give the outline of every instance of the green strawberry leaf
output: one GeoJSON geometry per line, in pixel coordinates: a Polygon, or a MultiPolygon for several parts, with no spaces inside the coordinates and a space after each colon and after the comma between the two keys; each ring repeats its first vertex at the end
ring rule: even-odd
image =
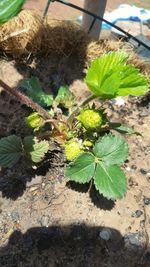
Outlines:
{"type": "Polygon", "coordinates": [[[24,79],[20,84],[20,86],[24,88],[26,95],[30,97],[32,100],[40,105],[45,108],[51,106],[53,102],[53,95],[51,94],[46,94],[42,89],[39,79],[36,77],[32,77],[28,79],[24,79]]]}
{"type": "Polygon", "coordinates": [[[122,125],[117,127],[112,127],[113,129],[123,134],[130,134],[128,135],[134,134],[142,136],[143,135],[138,132],[134,130],[135,129],[131,127],[127,127],[122,125]]]}
{"type": "Polygon", "coordinates": [[[2,138],[0,141],[0,165],[4,167],[11,167],[16,163],[17,163],[20,158],[21,157],[23,153],[22,146],[21,138],[16,136],[17,135],[10,135],[10,136],[2,138]]]}
{"type": "Polygon", "coordinates": [[[28,136],[26,137],[25,137],[23,142],[24,146],[24,150],[28,158],[30,158],[33,162],[37,163],[41,161],[44,157],[47,152],[48,152],[49,148],[49,144],[46,140],[38,142],[36,138],[33,136],[28,136]]]}
{"type": "Polygon", "coordinates": [[[85,81],[89,88],[93,93],[94,95],[99,96],[105,99],[110,99],[116,97],[117,91],[119,87],[121,82],[121,78],[122,77],[118,76],[118,72],[117,69],[124,64],[128,57],[128,55],[124,52],[111,52],[107,54],[105,54],[99,58],[95,59],[88,70],[85,80],[85,81]]]}
{"type": "Polygon", "coordinates": [[[148,81],[144,75],[140,74],[138,69],[131,65],[126,65],[126,62],[129,56],[124,52],[111,52],[106,54],[105,54],[99,58],[95,59],[88,70],[85,81],[89,88],[95,96],[99,96],[103,99],[111,99],[120,96],[133,95],[137,96],[146,93],[148,90],[148,81]]]}
{"type": "Polygon", "coordinates": [[[127,190],[127,183],[126,178],[123,172],[118,165],[106,165],[105,163],[99,162],[101,163],[97,163],[97,164],[94,177],[94,183],[96,188],[102,195],[108,199],[110,199],[114,200],[120,198],[122,198],[125,194],[127,190]]]}
{"type": "Polygon", "coordinates": [[[25,2],[25,0],[0,0],[0,24],[1,24],[8,21],[10,19],[15,16],[20,12],[22,7],[25,2]]]}
{"type": "Polygon", "coordinates": [[[96,142],[94,147],[93,150],[93,151],[96,156],[97,157],[101,159],[102,161],[103,162],[108,165],[120,164],[124,162],[127,159],[128,155],[128,148],[127,144],[123,138],[119,136],[112,135],[110,134],[111,135],[106,135],[101,138],[100,141],[96,142]]]}
{"type": "Polygon", "coordinates": [[[28,117],[25,117],[25,121],[27,125],[31,128],[35,129],[36,131],[43,126],[44,121],[42,117],[36,112],[31,113],[28,117]]]}
{"type": "Polygon", "coordinates": [[[69,108],[73,106],[75,97],[74,96],[71,91],[70,91],[68,86],[61,86],[58,91],[58,93],[55,99],[56,102],[63,105],[64,107],[69,108]]]}
{"type": "Polygon", "coordinates": [[[120,74],[121,76],[121,81],[117,94],[117,96],[124,96],[131,95],[138,96],[146,93],[147,91],[148,93],[148,81],[146,77],[144,75],[140,74],[138,69],[131,65],[127,65],[122,67],[122,70],[120,74]]]}
{"type": "Polygon", "coordinates": [[[66,169],[65,172],[65,176],[69,178],[69,179],[79,183],[86,183],[90,181],[94,174],[95,170],[95,158],[92,154],[87,152],[88,153],[83,153],[80,155],[71,163],[69,165],[66,169]]]}
{"type": "Polygon", "coordinates": [[[115,129],[121,126],[121,123],[117,122],[113,122],[107,121],[110,129],[115,129]]]}

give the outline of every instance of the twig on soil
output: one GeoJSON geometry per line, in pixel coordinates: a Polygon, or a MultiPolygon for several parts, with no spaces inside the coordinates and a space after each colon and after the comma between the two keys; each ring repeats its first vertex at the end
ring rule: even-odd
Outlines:
{"type": "Polygon", "coordinates": [[[63,194],[67,189],[66,187],[65,189],[61,191],[61,193],[55,196],[55,195],[52,196],[48,204],[45,208],[44,208],[40,210],[44,210],[50,207],[51,206],[57,206],[63,204],[65,202],[66,198],[64,195],[64,199],[65,197],[64,201],[61,202],[57,204],[53,204],[52,201],[55,200],[63,194]]]}
{"type": "Polygon", "coordinates": [[[54,163],[52,162],[49,164],[55,167],[64,167],[64,163],[54,163]]]}
{"type": "Polygon", "coordinates": [[[48,112],[39,105],[31,100],[29,97],[20,92],[15,88],[12,88],[10,87],[4,82],[0,79],[0,86],[10,94],[16,98],[22,103],[26,105],[34,110],[36,110],[39,114],[40,115],[44,118],[43,119],[51,123],[56,130],[57,128],[57,130],[61,135],[61,133],[56,123],[56,120],[53,120],[48,112]]]}

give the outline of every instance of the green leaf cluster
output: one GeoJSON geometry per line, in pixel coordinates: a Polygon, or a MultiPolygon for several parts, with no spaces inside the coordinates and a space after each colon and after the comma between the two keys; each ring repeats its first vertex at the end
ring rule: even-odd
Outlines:
{"type": "Polygon", "coordinates": [[[68,86],[61,86],[58,91],[58,93],[55,99],[56,102],[63,105],[64,107],[69,108],[73,106],[75,98],[71,91],[70,91],[68,86]]]}
{"type": "Polygon", "coordinates": [[[1,24],[8,21],[10,19],[15,16],[20,12],[22,7],[25,2],[25,0],[0,0],[0,24],[1,24]]]}
{"type": "Polygon", "coordinates": [[[100,97],[103,99],[112,99],[118,96],[122,96],[133,95],[138,96],[147,92],[148,90],[148,81],[145,76],[139,73],[139,70],[130,64],[125,64],[128,58],[128,54],[124,52],[112,52],[105,54],[99,58],[96,58],[92,63],[88,71],[86,76],[85,81],[89,88],[95,96],[100,97]]]}
{"type": "Polygon", "coordinates": [[[128,147],[125,141],[122,137],[111,135],[104,135],[100,140],[96,142],[92,151],[93,152],[85,152],[78,156],[66,169],[65,174],[69,179],[79,183],[87,183],[93,178],[96,189],[107,198],[114,200],[118,198],[122,198],[125,194],[127,189],[127,183],[126,178],[123,172],[119,166],[127,159],[128,153],[128,147]]]}
{"type": "Polygon", "coordinates": [[[39,141],[33,136],[29,136],[24,138],[23,140],[19,137],[15,135],[10,135],[10,136],[2,138],[0,141],[0,166],[7,167],[11,167],[16,163],[18,162],[21,157],[21,156],[25,156],[30,159],[34,162],[37,163],[41,161],[44,157],[45,153],[47,153],[49,149],[49,143],[46,141],[39,141]]]}
{"type": "Polygon", "coordinates": [[[43,126],[44,122],[43,118],[36,112],[34,112],[29,115],[30,116],[25,117],[25,121],[27,125],[31,128],[35,129],[36,132],[38,130],[43,126]]]}
{"type": "Polygon", "coordinates": [[[24,79],[20,84],[20,86],[24,88],[26,95],[30,97],[33,101],[37,103],[43,107],[46,108],[52,105],[53,103],[53,95],[51,94],[46,94],[43,90],[41,86],[40,82],[38,78],[33,76],[34,77],[32,77],[28,79],[24,79]]]}
{"type": "Polygon", "coordinates": [[[26,154],[29,159],[36,163],[40,162],[44,157],[46,153],[47,153],[49,149],[49,145],[48,141],[44,140],[39,142],[36,138],[37,137],[30,136],[26,136],[28,137],[25,137],[23,141],[24,149],[24,150],[26,154]]]}

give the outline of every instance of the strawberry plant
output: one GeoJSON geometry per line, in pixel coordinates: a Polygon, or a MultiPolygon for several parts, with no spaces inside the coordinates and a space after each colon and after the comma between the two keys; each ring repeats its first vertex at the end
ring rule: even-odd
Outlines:
{"type": "MultiPolygon", "coordinates": [[[[27,159],[27,165],[30,159],[34,164],[39,162],[44,159],[50,149],[50,140],[54,140],[64,151],[66,158],[65,176],[71,180],[81,184],[86,183],[93,182],[97,190],[107,198],[114,200],[118,198],[122,198],[126,193],[127,189],[127,180],[121,166],[128,157],[128,146],[125,140],[120,134],[131,134],[136,133],[133,128],[123,126],[119,123],[114,123],[110,122],[105,111],[102,106],[105,102],[120,96],[126,96],[128,95],[139,96],[148,92],[148,81],[145,76],[141,74],[137,68],[130,64],[127,64],[128,54],[123,51],[109,52],[94,60],[88,70],[85,79],[87,85],[91,94],[79,104],[73,94],[65,84],[59,88],[58,93],[56,97],[50,94],[46,94],[43,90],[38,77],[33,77],[23,80],[21,84],[22,91],[10,88],[7,84],[0,80],[0,85],[9,93],[14,96],[20,101],[30,107],[33,111],[25,120],[26,124],[33,129],[33,135],[24,137],[23,139],[15,135],[11,135],[0,140],[0,165],[3,167],[12,167],[20,158],[27,159]],[[92,103],[94,99],[98,99],[97,103],[101,103],[102,105],[92,103]],[[118,132],[115,136],[114,131],[118,132]]],[[[18,12],[24,1],[19,0],[15,10],[12,7],[11,11],[2,16],[2,6],[0,3],[0,23],[4,22],[18,12]]],[[[16,1],[11,1],[14,5],[16,1]]]]}
{"type": "Polygon", "coordinates": [[[134,129],[123,126],[118,123],[113,123],[109,121],[104,109],[96,106],[90,102],[98,97],[103,103],[119,96],[133,95],[138,96],[148,91],[148,82],[145,76],[139,73],[138,69],[131,65],[126,63],[128,56],[125,52],[120,51],[118,52],[111,52],[100,57],[94,60],[88,70],[85,78],[85,82],[92,94],[81,103],[77,105],[75,97],[65,85],[60,88],[56,97],[45,94],[37,77],[33,77],[22,81],[21,86],[23,92],[18,92],[14,89],[15,96],[34,110],[25,120],[28,126],[33,128],[34,135],[26,137],[22,140],[21,138],[14,135],[0,139],[0,164],[5,167],[11,167],[22,157],[27,158],[37,163],[44,159],[45,154],[49,151],[49,139],[53,138],[64,150],[68,164],[65,169],[65,176],[78,183],[88,183],[92,180],[97,190],[107,198],[115,200],[124,196],[127,190],[127,183],[125,175],[120,167],[128,157],[128,147],[126,142],[120,134],[114,135],[114,130],[120,133],[125,133],[130,134],[135,133],[134,129]],[[50,128],[49,134],[45,141],[46,123],[50,128]],[[62,112],[58,111],[58,107],[62,107],[62,112]]]}

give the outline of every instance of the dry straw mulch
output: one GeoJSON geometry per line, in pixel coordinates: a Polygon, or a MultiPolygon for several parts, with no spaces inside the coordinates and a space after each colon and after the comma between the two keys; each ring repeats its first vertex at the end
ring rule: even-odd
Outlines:
{"type": "Polygon", "coordinates": [[[20,57],[23,55],[27,55],[33,54],[37,55],[42,54],[46,56],[48,54],[53,53],[68,57],[75,55],[77,60],[84,60],[85,65],[89,64],[93,59],[107,52],[112,51],[116,51],[122,49],[128,51],[130,55],[129,62],[140,68],[149,78],[150,76],[150,69],[148,65],[138,58],[138,56],[134,53],[129,45],[124,43],[120,41],[109,40],[97,41],[99,42],[94,41],[82,30],[80,26],[75,23],[69,21],[55,20],[51,19],[48,17],[43,21],[41,17],[36,14],[32,11],[27,10],[23,10],[20,14],[12,19],[6,23],[0,26],[0,50],[4,53],[9,54],[15,57],[20,57]]]}

